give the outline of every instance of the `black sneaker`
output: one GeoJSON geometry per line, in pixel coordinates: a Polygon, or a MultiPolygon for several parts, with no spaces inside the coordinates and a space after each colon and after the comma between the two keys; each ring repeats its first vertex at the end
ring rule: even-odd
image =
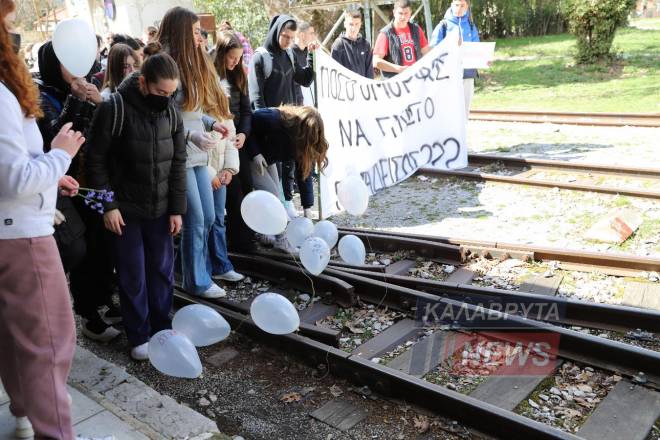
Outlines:
{"type": "Polygon", "coordinates": [[[122,321],[122,317],[120,309],[116,305],[112,304],[106,307],[106,311],[101,314],[102,318],[105,323],[109,325],[117,324],[122,321]]]}
{"type": "Polygon", "coordinates": [[[84,318],[82,320],[82,334],[90,339],[102,342],[108,342],[117,337],[121,332],[115,328],[106,324],[100,317],[97,319],[93,319],[89,320],[84,318]]]}

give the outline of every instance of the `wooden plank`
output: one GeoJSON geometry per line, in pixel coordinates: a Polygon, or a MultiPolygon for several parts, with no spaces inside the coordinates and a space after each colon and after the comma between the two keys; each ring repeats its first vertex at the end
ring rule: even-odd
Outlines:
{"type": "Polygon", "coordinates": [[[579,436],[587,440],[644,440],[650,432],[654,424],[660,415],[660,393],[648,389],[643,387],[634,385],[629,382],[622,380],[612,389],[587,420],[578,432],[579,436]]]}
{"type": "Polygon", "coordinates": [[[659,310],[660,310],[660,285],[656,284],[635,282],[631,282],[626,285],[622,303],[629,306],[659,310]]]}
{"type": "Polygon", "coordinates": [[[412,260],[405,259],[391,264],[386,267],[385,272],[392,275],[408,275],[410,269],[416,266],[416,261],[412,260]]]}
{"type": "Polygon", "coordinates": [[[406,351],[388,363],[387,366],[413,376],[421,378],[431,371],[447,357],[448,351],[445,346],[448,335],[453,332],[438,331],[423,339],[406,351]]]}
{"type": "Polygon", "coordinates": [[[470,396],[504,409],[510,411],[517,407],[519,403],[529,395],[547,376],[538,375],[540,376],[491,376],[479,385],[470,395],[470,396]]]}
{"type": "Polygon", "coordinates": [[[537,276],[532,277],[530,280],[526,281],[521,285],[520,290],[521,292],[552,296],[556,295],[558,289],[563,279],[563,275],[555,275],[551,277],[537,276]]]}
{"type": "Polygon", "coordinates": [[[353,405],[347,401],[338,399],[334,399],[310,414],[314,418],[344,432],[350,429],[366,417],[366,411],[353,405]]]}
{"type": "Polygon", "coordinates": [[[338,307],[335,303],[330,305],[319,302],[315,302],[309,306],[299,313],[301,321],[311,324],[315,324],[316,322],[325,318],[326,317],[336,314],[338,307]]]}
{"type": "Polygon", "coordinates": [[[624,291],[624,297],[621,304],[634,307],[643,307],[645,293],[648,285],[647,283],[631,282],[626,284],[624,291]]]}
{"type": "MultiPolygon", "coordinates": [[[[480,384],[470,394],[469,396],[494,405],[503,409],[511,411],[516,408],[521,401],[527,398],[550,374],[554,374],[554,370],[547,375],[513,375],[514,370],[510,370],[507,375],[497,375],[497,372],[480,384]]],[[[563,362],[559,359],[555,368],[563,362]]],[[[525,367],[518,363],[522,371],[525,367]]],[[[514,360],[514,365],[516,365],[517,360],[514,360]]]]}
{"type": "Polygon", "coordinates": [[[445,282],[460,284],[468,285],[472,283],[472,281],[476,275],[474,271],[467,269],[463,268],[459,268],[449,275],[445,282]]]}
{"type": "Polygon", "coordinates": [[[391,350],[405,341],[422,332],[422,328],[417,327],[417,323],[411,319],[404,319],[399,321],[384,331],[355,349],[352,354],[360,356],[369,359],[376,357],[391,350]]]}

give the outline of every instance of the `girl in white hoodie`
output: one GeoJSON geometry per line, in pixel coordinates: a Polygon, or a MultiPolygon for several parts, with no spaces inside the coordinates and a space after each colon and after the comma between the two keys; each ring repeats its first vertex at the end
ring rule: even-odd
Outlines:
{"type": "Polygon", "coordinates": [[[14,0],[0,0],[0,82],[0,236],[0,377],[10,399],[10,411],[17,419],[15,438],[45,438],[70,440],[74,437],[66,383],[75,347],[74,322],[66,279],[53,234],[53,223],[58,185],[72,193],[77,191],[77,181],[62,178],[84,140],[81,133],[71,131],[71,124],[65,124],[52,141],[52,149],[44,155],[42,138],[35,118],[41,115],[37,90],[24,63],[13,50],[5,19],[15,8],[14,0]]]}

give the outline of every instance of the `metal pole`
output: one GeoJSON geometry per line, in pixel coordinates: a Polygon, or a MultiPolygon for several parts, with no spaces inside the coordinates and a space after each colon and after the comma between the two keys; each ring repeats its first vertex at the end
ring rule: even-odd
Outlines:
{"type": "Polygon", "coordinates": [[[372,47],[374,43],[372,36],[372,16],[371,18],[372,13],[369,0],[364,3],[363,11],[364,23],[365,33],[365,37],[372,47]]]}
{"type": "Polygon", "coordinates": [[[426,25],[426,31],[427,33],[426,35],[430,40],[433,29],[432,17],[431,12],[430,4],[429,0],[422,0],[423,5],[424,9],[424,14],[426,25]]]}
{"type": "Polygon", "coordinates": [[[342,13],[339,18],[331,29],[326,37],[321,44],[324,48],[327,44],[332,38],[334,34],[343,21],[344,20],[344,16],[342,13]]]}

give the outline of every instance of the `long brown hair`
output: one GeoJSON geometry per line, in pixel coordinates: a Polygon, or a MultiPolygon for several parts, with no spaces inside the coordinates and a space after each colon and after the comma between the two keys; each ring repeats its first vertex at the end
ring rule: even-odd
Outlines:
{"type": "Polygon", "coordinates": [[[218,74],[221,79],[227,79],[230,84],[232,84],[240,90],[243,95],[247,95],[247,76],[242,64],[243,60],[243,56],[240,57],[239,63],[233,70],[229,71],[226,68],[225,61],[226,55],[230,50],[237,49],[243,50],[243,46],[237,35],[232,31],[223,31],[218,36],[214,56],[214,65],[218,74]]]}
{"type": "Polygon", "coordinates": [[[285,126],[289,130],[292,135],[292,139],[295,145],[297,165],[301,167],[301,171],[303,178],[307,178],[315,165],[320,171],[324,170],[327,165],[327,159],[326,157],[329,146],[324,134],[324,124],[320,114],[314,107],[304,106],[295,106],[285,105],[278,108],[285,126]]]}
{"type": "Polygon", "coordinates": [[[103,84],[102,89],[108,87],[111,92],[115,92],[117,88],[124,78],[124,65],[128,56],[132,57],[135,63],[139,65],[139,57],[133,49],[127,45],[122,43],[118,43],[113,45],[108,54],[107,66],[104,83],[103,84]]]}
{"type": "Polygon", "coordinates": [[[199,21],[199,17],[193,12],[181,7],[175,7],[168,10],[162,20],[158,35],[158,40],[178,64],[180,73],[184,98],[183,105],[183,111],[194,111],[200,108],[205,112],[219,119],[232,119],[227,98],[219,83],[215,69],[209,57],[202,47],[196,47],[193,25],[199,21]]]}
{"type": "Polygon", "coordinates": [[[33,81],[25,64],[15,52],[7,29],[5,23],[5,19],[9,14],[15,10],[15,4],[13,0],[0,0],[0,81],[2,81],[16,98],[23,112],[26,117],[39,118],[42,114],[39,103],[39,95],[38,90],[33,81]]]}

